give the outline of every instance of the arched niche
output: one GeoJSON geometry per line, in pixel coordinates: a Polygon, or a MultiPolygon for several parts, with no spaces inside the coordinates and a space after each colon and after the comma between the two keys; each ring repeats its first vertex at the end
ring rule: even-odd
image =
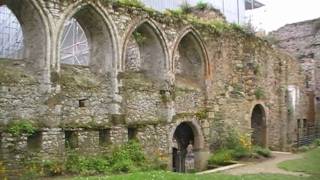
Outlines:
{"type": "Polygon", "coordinates": [[[153,80],[158,80],[163,79],[166,70],[167,52],[166,47],[163,36],[162,36],[160,31],[154,24],[149,21],[144,21],[131,30],[125,44],[124,53],[124,70],[134,72],[141,72],[145,73],[146,77],[147,77],[153,80]]]}
{"type": "MultiPolygon", "coordinates": [[[[83,43],[84,46],[87,46],[87,51],[82,51],[89,57],[80,64],[72,63],[67,64],[72,64],[88,66],[96,73],[101,73],[110,72],[113,66],[113,62],[116,58],[115,48],[115,44],[113,36],[110,25],[108,20],[103,13],[99,9],[94,6],[90,4],[85,5],[81,5],[73,10],[65,19],[64,25],[59,35],[60,36],[59,41],[60,53],[59,51],[60,59],[59,63],[64,63],[61,59],[63,54],[66,54],[63,51],[65,47],[62,43],[64,42],[64,35],[67,35],[68,28],[67,24],[71,21],[75,21],[79,28],[81,27],[81,31],[83,31],[82,40],[87,41],[87,44],[83,43]]],[[[79,36],[82,36],[80,32],[79,36]]],[[[78,39],[81,41],[81,38],[78,39]]],[[[80,54],[83,52],[79,52],[80,54]]]]}
{"type": "Polygon", "coordinates": [[[42,11],[38,8],[36,3],[32,0],[28,1],[14,0],[6,0],[3,5],[6,5],[16,17],[21,27],[23,36],[22,40],[23,46],[23,52],[18,59],[24,59],[27,63],[27,67],[32,68],[32,72],[41,74],[45,70],[49,60],[48,57],[49,57],[47,49],[48,48],[47,41],[48,43],[49,33],[47,32],[48,26],[42,14],[42,11]]]}
{"type": "Polygon", "coordinates": [[[251,120],[251,124],[252,134],[251,138],[252,142],[253,145],[257,145],[259,146],[266,147],[267,145],[267,137],[266,114],[263,106],[259,104],[258,104],[256,105],[255,105],[252,111],[251,120]]]}
{"type": "Polygon", "coordinates": [[[187,30],[179,39],[174,52],[174,59],[173,61],[174,65],[174,69],[176,80],[182,82],[194,85],[201,87],[204,85],[207,75],[208,71],[208,60],[206,51],[204,46],[200,38],[195,32],[191,30],[187,30]]]}
{"type": "Polygon", "coordinates": [[[192,121],[184,121],[179,124],[174,130],[172,135],[170,151],[171,153],[171,169],[176,172],[185,172],[185,167],[184,165],[188,146],[192,144],[194,156],[194,165],[196,170],[201,170],[203,165],[203,160],[204,160],[202,155],[204,148],[204,139],[203,135],[201,131],[201,127],[196,123],[192,121]]]}

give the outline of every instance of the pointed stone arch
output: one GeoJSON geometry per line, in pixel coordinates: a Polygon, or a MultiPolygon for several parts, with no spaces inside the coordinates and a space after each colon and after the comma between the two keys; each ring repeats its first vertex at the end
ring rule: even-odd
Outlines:
{"type": "Polygon", "coordinates": [[[172,60],[171,69],[175,74],[177,79],[178,75],[179,76],[193,80],[195,82],[199,82],[203,83],[210,75],[210,65],[207,51],[204,43],[199,34],[195,29],[191,27],[186,27],[182,32],[175,41],[175,43],[172,54],[172,60]]]}
{"type": "Polygon", "coordinates": [[[24,48],[23,57],[27,63],[27,67],[32,67],[29,69],[33,69],[33,71],[39,78],[42,81],[48,82],[49,77],[50,61],[50,50],[51,34],[49,26],[50,22],[49,18],[45,14],[40,6],[37,1],[31,0],[26,1],[14,0],[3,1],[5,2],[3,3],[8,7],[16,17],[20,24],[22,29],[23,35],[24,48]]]}
{"type": "Polygon", "coordinates": [[[169,57],[166,41],[164,34],[160,28],[150,19],[139,19],[131,25],[126,33],[124,40],[122,51],[122,60],[119,66],[121,71],[132,70],[141,71],[145,72],[148,76],[152,78],[156,77],[162,79],[164,75],[168,70],[168,61],[169,57]],[[135,67],[128,67],[130,66],[128,54],[131,49],[135,48],[136,56],[134,60],[139,62],[131,62],[131,66],[133,63],[135,67]],[[140,38],[140,43],[138,38],[140,38]]]}
{"type": "Polygon", "coordinates": [[[70,19],[75,18],[85,32],[86,37],[88,41],[89,51],[89,67],[97,73],[101,73],[112,72],[116,70],[116,64],[118,57],[118,52],[117,33],[111,20],[108,15],[105,11],[100,4],[91,2],[81,2],[75,3],[68,7],[65,14],[66,14],[59,23],[58,42],[57,56],[59,60],[57,63],[59,68],[61,55],[60,52],[62,37],[64,30],[64,23],[70,19]]]}

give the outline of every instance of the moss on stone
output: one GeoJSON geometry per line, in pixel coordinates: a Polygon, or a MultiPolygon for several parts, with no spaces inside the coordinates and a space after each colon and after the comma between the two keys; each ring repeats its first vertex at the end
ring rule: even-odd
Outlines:
{"type": "Polygon", "coordinates": [[[26,72],[25,67],[21,67],[17,61],[18,60],[0,59],[0,70],[1,68],[0,75],[0,84],[33,84],[37,83],[36,79],[30,74],[26,72]]]}
{"type": "Polygon", "coordinates": [[[145,72],[126,72],[118,74],[118,78],[121,79],[124,83],[125,87],[125,90],[134,89],[132,90],[146,91],[150,91],[153,89],[155,89],[155,87],[151,79],[147,77],[145,72]]]}
{"type": "Polygon", "coordinates": [[[101,89],[101,85],[104,81],[99,78],[99,77],[83,67],[65,65],[61,70],[61,74],[59,78],[59,82],[62,87],[62,91],[72,92],[76,93],[80,91],[82,92],[93,91],[95,92],[100,90],[101,89]]]}
{"type": "Polygon", "coordinates": [[[64,97],[63,96],[61,93],[57,93],[59,94],[55,94],[49,97],[45,102],[46,106],[47,104],[49,108],[52,108],[56,106],[57,105],[61,104],[61,101],[62,103],[64,97]]]}

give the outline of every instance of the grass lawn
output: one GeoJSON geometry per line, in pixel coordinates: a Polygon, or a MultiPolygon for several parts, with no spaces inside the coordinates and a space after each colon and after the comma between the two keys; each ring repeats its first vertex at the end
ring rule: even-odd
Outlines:
{"type": "Polygon", "coordinates": [[[279,164],[278,163],[278,167],[289,171],[302,172],[316,176],[320,179],[320,147],[317,148],[312,150],[304,154],[304,156],[302,159],[292,160],[286,161],[279,164]]]}
{"type": "Polygon", "coordinates": [[[310,177],[304,177],[284,175],[272,174],[257,174],[237,176],[228,175],[220,173],[216,173],[205,175],[185,174],[177,173],[162,171],[138,172],[134,173],[119,175],[104,176],[86,177],[82,177],[66,178],[66,180],[113,180],[320,180],[320,148],[316,148],[304,154],[304,158],[295,160],[291,160],[280,163],[278,166],[283,169],[290,171],[303,172],[310,175],[310,177]]]}
{"type": "Polygon", "coordinates": [[[121,175],[98,177],[99,176],[93,177],[80,177],[72,179],[74,180],[319,180],[319,179],[312,177],[304,178],[296,176],[279,175],[273,174],[257,174],[251,175],[235,176],[222,174],[218,173],[205,175],[185,174],[169,172],[159,171],[155,171],[151,172],[142,172],[129,174],[121,175]]]}

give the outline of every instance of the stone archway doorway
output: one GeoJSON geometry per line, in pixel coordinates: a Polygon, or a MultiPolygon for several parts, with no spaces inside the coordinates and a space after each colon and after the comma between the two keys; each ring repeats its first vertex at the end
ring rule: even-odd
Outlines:
{"type": "Polygon", "coordinates": [[[185,172],[190,170],[190,146],[192,150],[192,157],[194,170],[199,170],[203,169],[206,163],[206,159],[203,147],[204,147],[204,141],[200,126],[196,122],[190,121],[186,121],[179,124],[174,130],[171,135],[172,139],[171,154],[172,152],[171,161],[171,166],[173,171],[178,172],[185,172]],[[185,167],[187,163],[188,168],[185,167]],[[189,153],[187,153],[188,151],[189,149],[189,153]]]}
{"type": "Polygon", "coordinates": [[[252,111],[251,122],[251,127],[253,131],[252,134],[251,138],[252,142],[253,145],[257,145],[259,146],[266,147],[267,146],[266,139],[267,134],[266,129],[266,116],[264,108],[262,105],[259,104],[255,106],[252,111]]]}

